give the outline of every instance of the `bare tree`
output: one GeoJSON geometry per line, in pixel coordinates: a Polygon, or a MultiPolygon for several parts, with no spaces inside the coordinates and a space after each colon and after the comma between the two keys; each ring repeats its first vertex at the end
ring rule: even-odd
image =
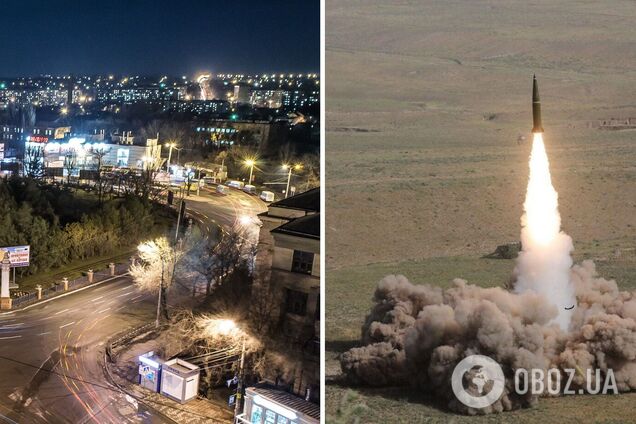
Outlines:
{"type": "Polygon", "coordinates": [[[320,186],[320,159],[318,155],[312,154],[306,154],[301,157],[300,161],[303,165],[303,168],[306,175],[305,181],[302,185],[303,191],[306,191],[313,188],[320,186]]]}
{"type": "Polygon", "coordinates": [[[206,292],[206,296],[209,296],[213,290],[221,286],[234,270],[245,263],[244,251],[245,238],[239,232],[234,231],[226,233],[223,233],[220,241],[211,249],[210,256],[210,261],[205,273],[207,278],[206,292]]]}
{"type": "Polygon", "coordinates": [[[101,206],[103,203],[103,198],[105,190],[108,180],[103,177],[102,171],[104,157],[109,153],[110,149],[108,148],[96,148],[92,150],[92,154],[96,160],[96,186],[98,197],[98,201],[101,206]]]}
{"type": "Polygon", "coordinates": [[[63,166],[67,174],[67,185],[70,185],[70,178],[72,174],[77,168],[77,152],[73,149],[69,149],[64,157],[64,161],[63,166]]]}
{"type": "Polygon", "coordinates": [[[26,176],[32,178],[36,179],[40,179],[44,177],[45,173],[44,158],[44,152],[43,147],[37,146],[32,144],[28,144],[25,150],[23,165],[24,172],[26,176]]]}

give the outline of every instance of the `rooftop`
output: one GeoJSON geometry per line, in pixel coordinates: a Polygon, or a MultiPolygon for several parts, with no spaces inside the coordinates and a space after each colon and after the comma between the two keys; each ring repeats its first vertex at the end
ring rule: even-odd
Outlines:
{"type": "Polygon", "coordinates": [[[274,207],[296,209],[315,212],[320,212],[320,187],[315,188],[307,191],[270,204],[270,207],[274,207]]]}
{"type": "Polygon", "coordinates": [[[256,393],[264,397],[285,407],[289,408],[320,421],[320,405],[305,400],[299,397],[268,385],[264,384],[247,388],[252,390],[256,393]]]}
{"type": "Polygon", "coordinates": [[[280,233],[314,239],[320,239],[320,213],[313,214],[294,219],[272,230],[271,233],[280,233]]]}

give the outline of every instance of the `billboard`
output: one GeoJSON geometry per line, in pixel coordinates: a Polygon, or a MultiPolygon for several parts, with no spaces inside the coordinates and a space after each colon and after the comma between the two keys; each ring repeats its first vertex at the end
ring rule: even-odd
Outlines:
{"type": "MultiPolygon", "coordinates": [[[[9,259],[11,263],[11,267],[24,267],[29,266],[30,254],[30,246],[29,245],[25,246],[0,247],[0,251],[7,251],[9,254],[9,259]]],[[[1,257],[4,258],[4,252],[1,257]]]]}

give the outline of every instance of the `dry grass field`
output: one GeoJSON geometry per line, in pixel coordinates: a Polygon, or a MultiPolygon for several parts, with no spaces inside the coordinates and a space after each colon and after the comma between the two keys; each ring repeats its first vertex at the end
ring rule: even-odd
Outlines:
{"type": "MultiPolygon", "coordinates": [[[[559,193],[563,229],[573,237],[577,258],[595,258],[602,275],[616,278],[621,287],[636,289],[636,130],[613,131],[597,129],[600,120],[636,117],[636,7],[632,1],[420,1],[327,1],[326,25],[326,159],[327,375],[338,375],[337,354],[354,344],[376,283],[385,273],[403,273],[414,281],[447,284],[456,276],[484,286],[505,283],[514,265],[513,261],[480,259],[500,244],[518,239],[530,147],[532,73],[538,74],[546,142],[555,187],[559,193]]],[[[537,409],[483,418],[483,422],[507,421],[532,422],[539,418],[552,422],[629,422],[636,413],[636,393],[627,396],[543,399],[537,409]]],[[[362,422],[463,422],[465,418],[452,415],[402,389],[360,390],[353,405],[365,404],[362,422]]],[[[327,412],[332,418],[347,388],[332,383],[327,385],[327,412]]]]}

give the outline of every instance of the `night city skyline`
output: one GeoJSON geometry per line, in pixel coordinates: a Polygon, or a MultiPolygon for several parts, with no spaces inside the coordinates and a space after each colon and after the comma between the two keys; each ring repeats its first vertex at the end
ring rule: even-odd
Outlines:
{"type": "Polygon", "coordinates": [[[72,1],[56,2],[55,6],[43,1],[33,0],[25,2],[11,1],[3,5],[0,23],[5,29],[0,51],[4,59],[0,64],[0,77],[29,77],[47,74],[52,75],[82,74],[195,75],[201,72],[258,74],[279,72],[292,73],[318,72],[320,65],[320,35],[319,2],[290,3],[279,1],[266,2],[247,1],[229,5],[203,1],[177,2],[168,0],[124,2],[118,1],[101,4],[72,1]]]}

